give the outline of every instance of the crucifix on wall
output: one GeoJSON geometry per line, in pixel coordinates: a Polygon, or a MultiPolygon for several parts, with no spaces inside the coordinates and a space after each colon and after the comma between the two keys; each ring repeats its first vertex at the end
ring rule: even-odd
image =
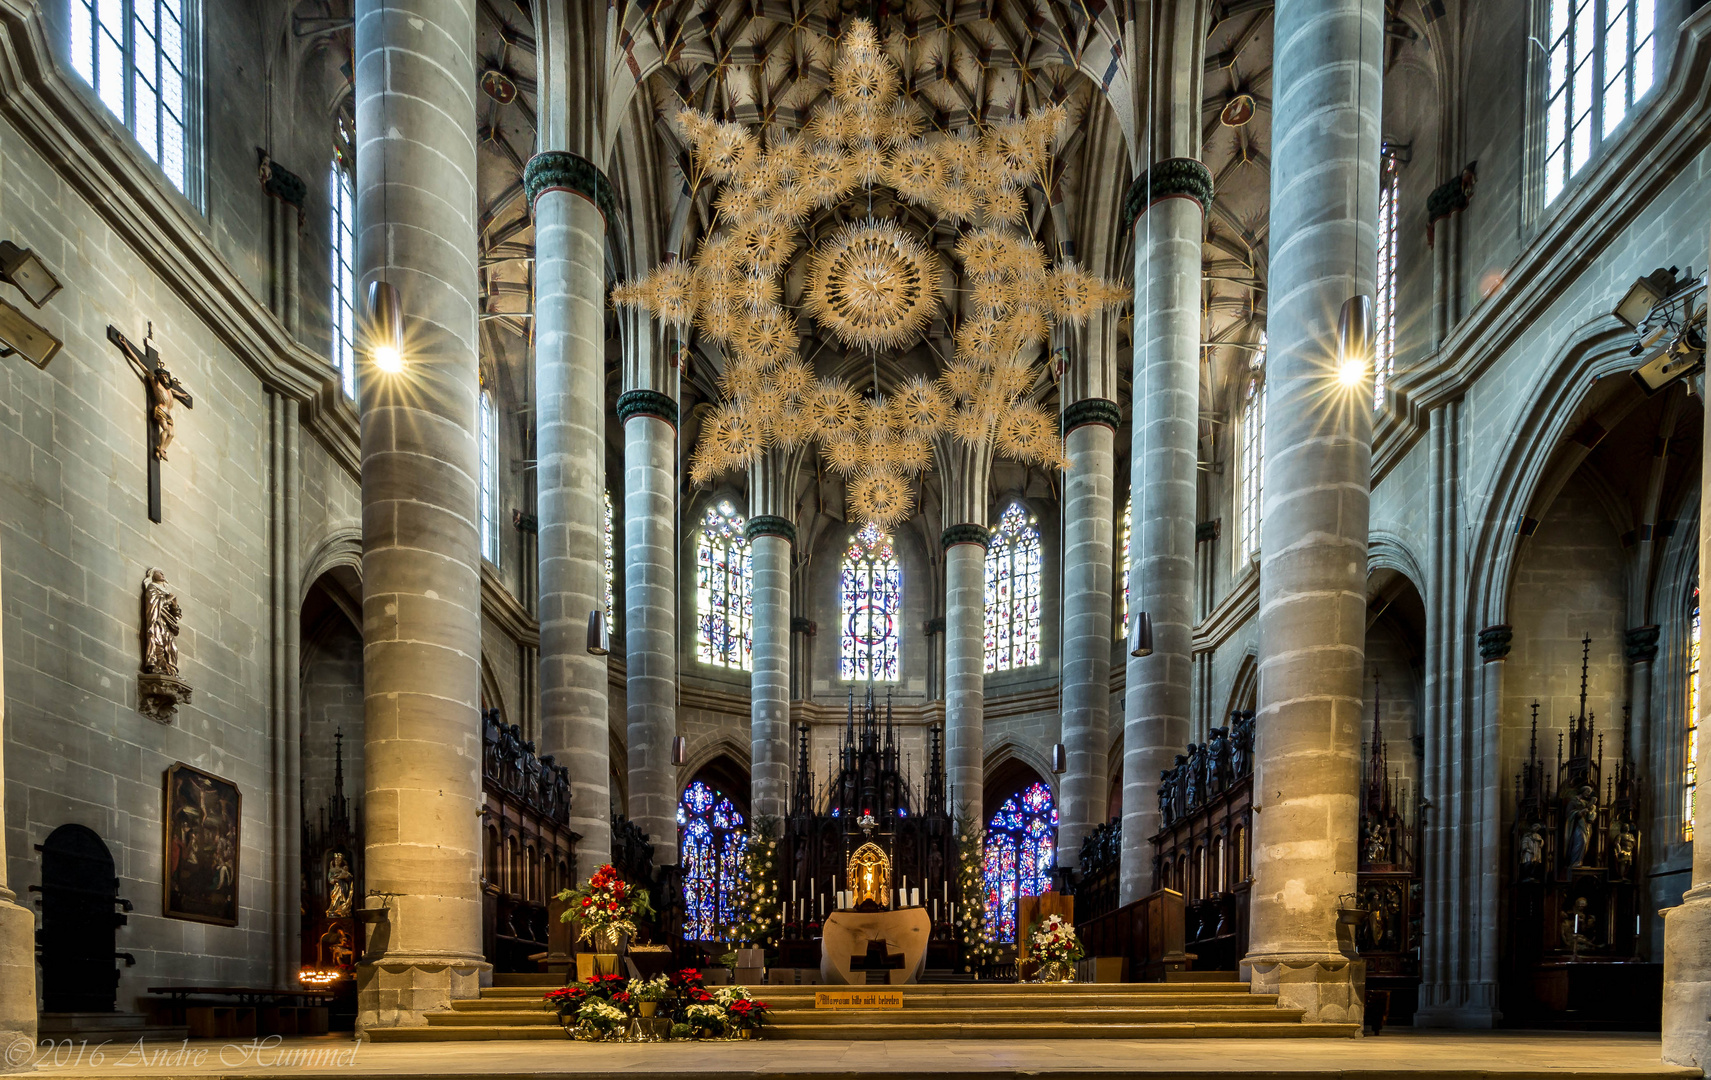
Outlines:
{"type": "Polygon", "coordinates": [[[147,419],[149,432],[147,462],[148,488],[148,514],[151,522],[162,522],[160,463],[167,460],[167,450],[173,439],[174,426],[173,408],[178,403],[193,409],[193,399],[180,381],[169,372],[152,344],[152,322],[141,349],[127,339],[117,328],[109,325],[106,336],[122,353],[143,384],[147,398],[147,419]]]}

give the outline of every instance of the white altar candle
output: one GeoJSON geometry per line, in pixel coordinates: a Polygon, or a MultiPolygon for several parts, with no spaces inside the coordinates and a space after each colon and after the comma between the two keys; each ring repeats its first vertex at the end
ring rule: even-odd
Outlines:
{"type": "Polygon", "coordinates": [[[792,880],[791,900],[793,904],[797,901],[797,883],[793,878],[792,880]]]}
{"type": "Polygon", "coordinates": [[[910,906],[915,907],[920,905],[919,894],[919,887],[910,889],[910,906]]]}

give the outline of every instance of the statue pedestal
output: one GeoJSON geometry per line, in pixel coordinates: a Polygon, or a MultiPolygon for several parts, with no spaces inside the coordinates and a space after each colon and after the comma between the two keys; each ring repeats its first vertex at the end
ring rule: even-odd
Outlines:
{"type": "Polygon", "coordinates": [[[162,724],[171,724],[175,718],[178,705],[191,703],[193,689],[178,676],[143,672],[138,674],[138,711],[162,724]]]}
{"type": "Polygon", "coordinates": [[[884,941],[891,953],[903,953],[902,967],[890,971],[888,982],[893,985],[918,982],[925,965],[932,923],[926,908],[913,907],[880,912],[835,911],[827,917],[822,928],[821,979],[828,985],[865,985],[867,971],[852,971],[851,960],[867,956],[869,942],[884,941]]]}

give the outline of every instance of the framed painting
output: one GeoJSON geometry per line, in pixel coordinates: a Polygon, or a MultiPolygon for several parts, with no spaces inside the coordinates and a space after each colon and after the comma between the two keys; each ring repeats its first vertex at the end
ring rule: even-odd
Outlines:
{"type": "Polygon", "coordinates": [[[175,763],[165,771],[164,913],[167,917],[223,925],[237,925],[241,806],[241,794],[233,783],[183,763],[175,763]]]}

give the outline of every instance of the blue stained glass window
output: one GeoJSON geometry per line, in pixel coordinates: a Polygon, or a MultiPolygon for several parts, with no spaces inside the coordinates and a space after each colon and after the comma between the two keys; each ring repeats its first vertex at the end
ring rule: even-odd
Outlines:
{"type": "Polygon", "coordinates": [[[744,534],[746,523],[728,501],[722,501],[708,511],[697,539],[697,659],[704,663],[726,668],[752,670],[752,613],[750,548],[744,534]]]}
{"type": "Polygon", "coordinates": [[[724,940],[723,930],[743,920],[743,858],[746,851],[746,822],[729,798],[699,779],[686,788],[680,800],[677,815],[686,908],[683,932],[685,940],[702,941],[724,940]]]}
{"type": "Polygon", "coordinates": [[[852,539],[841,570],[841,593],[840,678],[851,681],[896,681],[899,676],[899,645],[898,624],[901,614],[901,574],[889,536],[869,522],[852,539]]]}
{"type": "Polygon", "coordinates": [[[995,941],[1015,942],[1017,933],[1017,898],[1048,892],[1055,863],[1058,816],[1051,790],[1044,782],[1036,782],[1006,800],[991,818],[986,831],[984,868],[987,922],[995,941]]]}
{"type": "Polygon", "coordinates": [[[1120,640],[1126,641],[1129,633],[1130,597],[1130,560],[1132,533],[1132,497],[1125,505],[1122,522],[1121,560],[1120,565],[1123,580],[1120,640]]]}
{"type": "Polygon", "coordinates": [[[989,673],[1031,666],[1040,662],[1042,548],[1035,518],[1018,503],[1013,503],[1003,514],[992,536],[985,559],[985,671],[989,673]]]}

